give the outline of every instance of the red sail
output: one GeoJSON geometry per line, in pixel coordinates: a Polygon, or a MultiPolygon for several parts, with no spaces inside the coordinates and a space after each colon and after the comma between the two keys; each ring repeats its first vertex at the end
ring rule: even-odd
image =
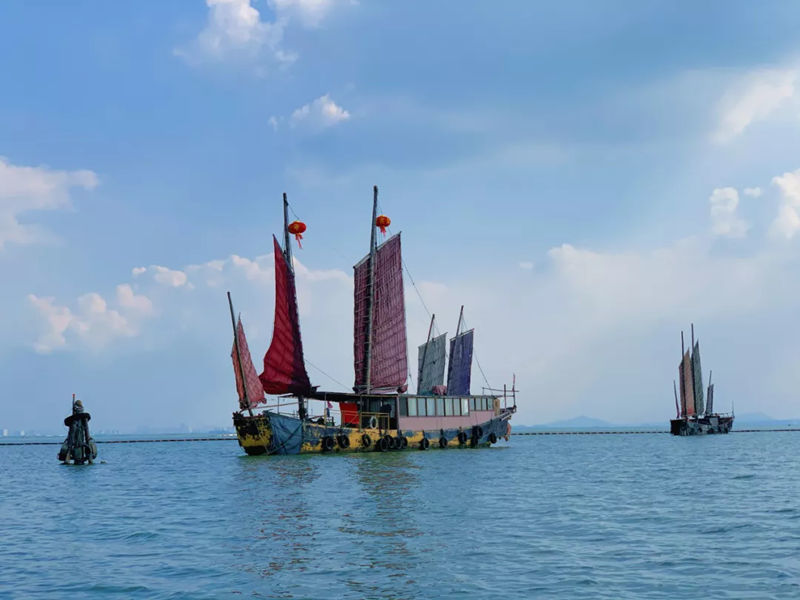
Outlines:
{"type": "Polygon", "coordinates": [[[269,394],[282,394],[286,393],[305,394],[310,390],[310,382],[305,369],[299,323],[294,275],[287,262],[277,240],[273,235],[275,262],[275,310],[273,334],[270,346],[264,358],[264,372],[259,376],[265,392],[269,394]]]}
{"type": "Polygon", "coordinates": [[[693,416],[695,413],[693,375],[690,355],[687,349],[679,366],[680,391],[681,397],[681,407],[683,411],[682,417],[693,416]]]}
{"type": "MultiPolygon", "coordinates": [[[[372,315],[372,335],[370,392],[393,392],[405,389],[407,377],[407,347],[400,234],[395,234],[376,250],[374,277],[374,301],[372,315]]],[[[360,392],[366,391],[366,371],[369,291],[368,287],[370,262],[367,257],[354,267],[354,349],[355,389],[360,392]]]]}
{"type": "Polygon", "coordinates": [[[263,387],[254,367],[246,339],[241,319],[239,318],[237,326],[237,339],[234,343],[231,354],[236,380],[237,390],[241,409],[253,408],[265,401],[263,387]],[[237,357],[237,343],[238,342],[239,353],[237,357]],[[242,369],[245,373],[242,378],[242,369]]]}

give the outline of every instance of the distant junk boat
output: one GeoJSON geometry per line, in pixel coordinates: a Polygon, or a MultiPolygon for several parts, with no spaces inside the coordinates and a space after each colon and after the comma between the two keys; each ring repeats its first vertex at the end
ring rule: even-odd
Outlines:
{"type": "Polygon", "coordinates": [[[251,359],[241,319],[236,322],[229,292],[228,297],[234,336],[232,355],[240,409],[232,414],[240,446],[250,455],[271,454],[329,453],[488,446],[511,433],[509,421],[516,410],[516,389],[484,389],[490,394],[470,395],[470,378],[473,349],[473,330],[462,331],[463,306],[455,337],[450,339],[450,359],[445,387],[445,334],[432,337],[434,320],[432,316],[427,342],[419,347],[417,395],[406,393],[408,372],[406,330],[400,233],[393,235],[381,244],[377,244],[377,229],[384,233],[391,220],[384,215],[377,215],[377,187],[374,187],[370,251],[354,268],[354,392],[325,392],[311,385],[304,363],[289,234],[294,234],[299,240],[306,225],[298,221],[288,224],[288,203],[284,194],[284,249],[273,235],[275,266],[275,313],[272,341],[264,357],[264,371],[258,376],[251,359]],[[266,402],[265,394],[279,395],[278,403],[255,415],[254,408],[266,402]],[[323,416],[311,416],[308,404],[311,400],[322,402],[323,416]],[[341,415],[339,424],[330,416],[330,407],[338,403],[341,415]]]}
{"type": "Polygon", "coordinates": [[[680,399],[678,397],[677,387],[673,381],[677,417],[670,421],[672,435],[682,436],[727,433],[731,430],[734,419],[733,413],[729,414],[714,413],[714,386],[711,382],[711,371],[709,375],[709,385],[707,391],[707,396],[704,402],[702,373],[700,360],[699,341],[694,340],[694,329],[692,323],[691,328],[691,350],[684,350],[683,332],[681,332],[682,352],[682,359],[679,365],[680,399]]]}

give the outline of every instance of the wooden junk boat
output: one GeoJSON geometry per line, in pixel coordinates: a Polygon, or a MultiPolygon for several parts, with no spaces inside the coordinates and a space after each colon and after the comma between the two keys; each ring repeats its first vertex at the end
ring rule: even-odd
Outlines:
{"type": "Polygon", "coordinates": [[[276,285],[273,338],[264,358],[264,372],[256,375],[240,318],[237,324],[228,292],[234,335],[232,354],[240,409],[232,414],[240,446],[250,455],[271,454],[329,453],[488,446],[509,435],[511,418],[516,410],[516,390],[513,384],[510,391],[485,388],[482,396],[469,393],[474,330],[462,331],[463,307],[455,337],[450,340],[450,358],[446,388],[444,382],[446,333],[432,338],[433,318],[426,343],[419,347],[418,394],[406,394],[408,366],[400,232],[378,245],[376,231],[389,225],[388,217],[377,214],[377,186],[374,190],[370,252],[354,266],[354,357],[355,383],[353,393],[325,392],[310,384],[303,356],[289,234],[305,231],[302,222],[288,223],[288,204],[284,193],[284,249],[273,235],[276,285]],[[280,396],[278,404],[257,414],[254,409],[265,402],[265,394],[280,396]],[[311,416],[310,401],[322,401],[323,416],[311,416]],[[339,405],[341,418],[338,423],[329,415],[334,403],[339,405]]]}
{"type": "Polygon", "coordinates": [[[707,395],[705,399],[703,393],[703,380],[700,361],[699,342],[694,340],[694,329],[692,323],[691,330],[691,346],[690,350],[685,350],[683,332],[681,332],[682,358],[679,364],[680,401],[678,397],[677,388],[673,380],[673,385],[676,407],[676,418],[670,421],[670,430],[672,434],[682,436],[727,433],[731,430],[734,419],[734,414],[720,414],[714,412],[714,386],[711,382],[711,371],[709,375],[709,385],[707,389],[707,395]]]}

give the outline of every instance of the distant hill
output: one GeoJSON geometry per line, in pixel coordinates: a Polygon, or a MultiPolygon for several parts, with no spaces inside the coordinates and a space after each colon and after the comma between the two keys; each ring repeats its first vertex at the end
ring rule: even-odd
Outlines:
{"type": "Polygon", "coordinates": [[[583,416],[573,418],[550,422],[542,424],[513,426],[515,431],[551,429],[569,429],[573,430],[586,429],[607,429],[616,427],[615,425],[606,421],[595,418],[583,416]]]}
{"type": "Polygon", "coordinates": [[[545,427],[554,428],[605,428],[615,426],[611,423],[600,419],[584,416],[579,416],[574,418],[552,422],[544,424],[545,427]]]}
{"type": "Polygon", "coordinates": [[[770,427],[784,427],[792,425],[796,426],[800,426],[800,419],[775,419],[761,412],[756,412],[752,413],[745,413],[736,415],[734,424],[734,428],[746,426],[761,427],[769,426],[770,427]]]}

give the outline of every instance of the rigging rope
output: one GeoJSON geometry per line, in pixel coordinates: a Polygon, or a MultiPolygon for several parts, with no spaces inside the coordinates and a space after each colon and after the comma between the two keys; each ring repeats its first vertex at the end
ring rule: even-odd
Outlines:
{"type": "MultiPolygon", "coordinates": [[[[475,361],[487,387],[487,389],[491,387],[485,374],[480,364],[477,353],[473,346],[473,354],[475,361]]],[[[469,329],[465,318],[463,318],[462,321],[465,331],[469,329]]]]}
{"type": "Polygon", "coordinates": [[[346,390],[350,392],[350,388],[333,377],[315,365],[305,357],[305,362],[309,365],[334,382],[346,390]]]}

